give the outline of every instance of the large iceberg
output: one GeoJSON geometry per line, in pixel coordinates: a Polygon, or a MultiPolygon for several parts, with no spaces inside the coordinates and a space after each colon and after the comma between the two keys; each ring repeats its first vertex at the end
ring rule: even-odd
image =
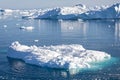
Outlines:
{"type": "Polygon", "coordinates": [[[102,5],[104,6],[87,7],[85,5],[81,4],[75,5],[76,6],[66,7],[61,7],[53,8],[45,9],[41,9],[25,10],[18,10],[4,9],[0,9],[0,15],[3,15],[1,16],[6,15],[4,16],[8,15],[6,16],[10,15],[14,15],[15,17],[17,16],[18,18],[21,17],[24,19],[49,19],[54,20],[52,19],[61,20],[75,20],[84,19],[82,20],[91,19],[119,19],[120,17],[120,3],[115,3],[117,4],[113,4],[112,6],[106,6],[102,5]]]}
{"type": "Polygon", "coordinates": [[[119,19],[120,17],[120,3],[116,3],[118,4],[115,4],[111,6],[106,8],[105,6],[103,9],[94,10],[91,10],[82,14],[79,15],[79,18],[84,19],[119,19]]]}
{"type": "Polygon", "coordinates": [[[72,7],[70,7],[56,8],[50,9],[43,11],[43,14],[41,14],[37,17],[35,18],[42,19],[59,19],[68,20],[77,19],[75,20],[80,19],[119,19],[120,17],[120,3],[116,3],[118,4],[115,4],[111,6],[100,6],[102,7],[96,6],[92,8],[89,8],[84,5],[80,4],[72,7]]]}
{"type": "Polygon", "coordinates": [[[80,4],[72,7],[66,7],[58,8],[48,9],[43,11],[42,14],[41,14],[37,17],[35,18],[42,19],[64,19],[64,20],[68,19],[66,20],[71,19],[78,19],[78,14],[81,14],[87,11],[87,9],[85,5],[80,4]]]}
{"type": "Polygon", "coordinates": [[[16,42],[13,42],[9,48],[8,55],[8,57],[20,59],[24,61],[25,61],[25,63],[33,64],[36,65],[44,67],[55,68],[73,69],[77,69],[92,68],[94,63],[98,63],[103,62],[109,60],[110,60],[111,56],[108,54],[104,52],[92,50],[88,50],[82,47],[84,46],[77,44],[65,45],[49,46],[40,47],[34,46],[21,45],[18,41],[14,41],[16,42]]]}

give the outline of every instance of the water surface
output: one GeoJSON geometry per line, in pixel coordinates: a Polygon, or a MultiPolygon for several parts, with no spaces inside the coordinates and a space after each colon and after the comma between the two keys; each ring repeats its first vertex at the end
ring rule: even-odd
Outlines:
{"type": "Polygon", "coordinates": [[[85,70],[73,75],[71,75],[71,73],[75,73],[67,70],[56,69],[44,68],[28,64],[25,64],[23,61],[9,58],[7,58],[7,54],[8,48],[11,44],[12,42],[17,41],[18,41],[23,44],[28,45],[33,45],[42,46],[46,45],[47,46],[52,45],[71,44],[79,44],[83,45],[86,49],[89,49],[103,51],[108,53],[113,57],[119,59],[120,57],[120,22],[118,19],[117,21],[113,20],[98,20],[78,21],[73,21],[69,20],[65,21],[49,20],[35,20],[29,19],[31,20],[25,20],[17,18],[6,17],[2,17],[0,20],[0,79],[15,80],[64,80],[81,80],[94,80],[98,79],[105,80],[119,80],[120,78],[120,65],[119,61],[120,60],[111,62],[111,65],[105,66],[107,67],[102,67],[97,70],[85,70]],[[23,26],[32,26],[35,28],[31,31],[25,30],[21,30],[20,27],[23,26]],[[36,43],[35,40],[39,40],[36,43]],[[6,25],[7,27],[4,26],[6,25]]]}

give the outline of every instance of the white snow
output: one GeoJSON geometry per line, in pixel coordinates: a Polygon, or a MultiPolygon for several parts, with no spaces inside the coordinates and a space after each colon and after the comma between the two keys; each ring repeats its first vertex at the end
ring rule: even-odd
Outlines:
{"type": "Polygon", "coordinates": [[[58,68],[73,69],[80,68],[78,69],[88,68],[92,68],[93,63],[98,63],[103,62],[110,59],[111,57],[110,55],[104,52],[92,50],[88,50],[82,47],[84,46],[77,44],[66,45],[62,45],[50,46],[38,47],[34,45],[34,46],[21,45],[18,41],[14,41],[16,42],[13,42],[9,48],[8,55],[8,57],[17,58],[22,60],[26,62],[27,63],[36,65],[44,67],[54,68],[58,68]]]}

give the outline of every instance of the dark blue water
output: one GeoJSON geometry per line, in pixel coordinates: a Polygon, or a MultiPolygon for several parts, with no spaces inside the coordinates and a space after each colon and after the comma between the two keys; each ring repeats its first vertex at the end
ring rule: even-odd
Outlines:
{"type": "Polygon", "coordinates": [[[114,62],[111,62],[112,64],[97,70],[91,70],[81,71],[77,74],[71,75],[70,71],[66,70],[56,69],[45,68],[32,65],[28,64],[25,64],[23,61],[15,59],[7,58],[7,54],[8,48],[11,44],[11,43],[15,41],[19,41],[21,44],[30,45],[35,45],[40,46],[49,45],[68,44],[79,44],[83,45],[86,49],[89,49],[103,51],[108,53],[113,57],[117,59],[119,59],[120,57],[120,22],[118,19],[117,21],[113,20],[99,20],[79,21],[68,21],[46,20],[25,20],[17,18],[2,17],[0,20],[0,80],[120,80],[120,64],[119,60],[118,60],[114,62]],[[23,30],[20,29],[21,26],[32,26],[36,28],[31,31],[23,30]],[[36,43],[35,40],[40,40],[36,43]],[[7,27],[4,26],[8,25],[7,26],[7,27]]]}

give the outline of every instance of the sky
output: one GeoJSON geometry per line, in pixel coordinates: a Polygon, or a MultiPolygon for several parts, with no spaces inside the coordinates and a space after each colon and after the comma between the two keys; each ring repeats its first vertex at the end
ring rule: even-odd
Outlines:
{"type": "Polygon", "coordinates": [[[94,6],[99,5],[97,6],[104,5],[111,5],[115,3],[120,3],[120,0],[0,0],[0,8],[6,9],[4,8],[17,9],[34,9],[45,8],[58,7],[69,6],[73,6],[77,4],[84,4],[88,6],[94,6]]]}

